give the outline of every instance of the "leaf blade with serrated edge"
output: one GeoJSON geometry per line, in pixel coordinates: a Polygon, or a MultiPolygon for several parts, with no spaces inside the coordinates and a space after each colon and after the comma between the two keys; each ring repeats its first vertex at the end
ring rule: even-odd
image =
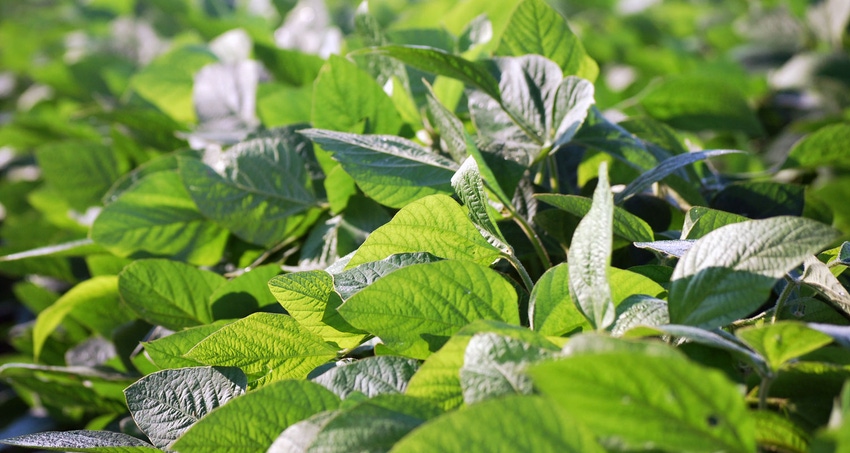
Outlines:
{"type": "Polygon", "coordinates": [[[304,378],[313,368],[335,358],[337,350],[322,339],[301,326],[291,317],[287,315],[259,312],[234,322],[223,327],[205,338],[186,353],[185,357],[213,366],[235,366],[241,368],[251,381],[255,381],[260,385],[288,378],[304,378]]]}
{"type": "Polygon", "coordinates": [[[429,263],[412,265],[395,271],[362,290],[346,301],[338,310],[346,320],[354,326],[380,337],[388,347],[404,355],[415,358],[424,358],[441,347],[451,335],[474,320],[483,319],[495,320],[519,324],[516,290],[502,276],[489,268],[469,261],[445,260],[429,263]]]}
{"type": "Polygon", "coordinates": [[[377,135],[362,135],[316,129],[307,129],[300,132],[332,154],[365,193],[380,203],[392,207],[399,208],[417,199],[436,193],[447,193],[451,190],[450,179],[457,168],[457,164],[436,154],[413,142],[400,137],[377,135]]]}
{"type": "Polygon", "coordinates": [[[145,376],[124,390],[129,409],[137,425],[157,447],[166,449],[198,420],[217,407],[244,393],[246,384],[245,375],[236,368],[218,369],[211,367],[194,367],[164,370],[145,376]]]}
{"type": "Polygon", "coordinates": [[[384,259],[391,255],[401,253],[426,252],[445,259],[465,260],[487,265],[499,258],[501,252],[488,243],[467,217],[462,207],[450,197],[443,195],[433,195],[413,202],[401,209],[391,221],[372,232],[348,263],[347,268],[351,268],[360,264],[384,259]]]}
{"type": "Polygon", "coordinates": [[[568,253],[570,293],[578,307],[596,329],[604,329],[615,321],[615,307],[612,299],[608,273],[611,257],[613,237],[613,196],[610,190],[607,173],[607,165],[603,162],[599,169],[599,181],[594,193],[593,202],[590,210],[577,227],[568,253]]]}
{"type": "Polygon", "coordinates": [[[695,242],[682,256],[674,269],[668,298],[671,323],[708,328],[719,327],[749,313],[763,303],[777,279],[804,261],[806,257],[829,245],[839,235],[836,230],[812,220],[798,217],[782,216],[727,225],[708,234],[695,242]]]}

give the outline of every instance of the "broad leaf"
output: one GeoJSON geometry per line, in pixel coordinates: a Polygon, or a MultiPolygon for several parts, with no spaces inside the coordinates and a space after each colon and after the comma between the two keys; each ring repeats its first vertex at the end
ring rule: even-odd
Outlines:
{"type": "Polygon", "coordinates": [[[118,285],[123,301],[143,319],[153,324],[176,330],[209,323],[213,321],[210,297],[215,289],[226,282],[224,278],[214,273],[196,268],[183,263],[161,259],[137,260],[126,267],[118,276],[118,285]]]}
{"type": "Polygon", "coordinates": [[[412,265],[395,271],[377,281],[348,299],[338,310],[349,323],[381,338],[388,347],[405,355],[415,358],[424,358],[441,347],[449,337],[462,327],[477,319],[487,319],[519,324],[516,290],[501,275],[486,267],[467,261],[446,260],[432,263],[412,265]]]}
{"type": "Polygon", "coordinates": [[[657,448],[673,451],[712,451],[745,452],[754,451],[753,423],[738,389],[721,372],[705,368],[675,355],[656,355],[648,351],[605,349],[595,352],[588,352],[532,367],[529,372],[536,388],[562,409],[588,426],[595,435],[608,440],[625,449],[657,448]]]}
{"type": "Polygon", "coordinates": [[[486,234],[490,243],[503,250],[510,250],[498,227],[491,218],[487,209],[489,202],[477,164],[474,158],[470,156],[463,163],[451,179],[452,186],[461,201],[468,208],[470,220],[486,234]]]}
{"type": "Polygon", "coordinates": [[[228,236],[227,232],[203,217],[186,191],[178,175],[172,172],[157,172],[143,178],[126,191],[115,201],[106,206],[94,222],[91,231],[91,238],[118,256],[127,257],[138,254],[145,255],[167,256],[201,265],[211,265],[217,263],[220,258],[228,236]]]}
{"type": "Polygon", "coordinates": [[[134,378],[111,371],[106,371],[88,367],[78,366],[65,367],[36,365],[19,363],[8,363],[0,367],[0,378],[14,387],[38,394],[40,402],[46,406],[79,413],[121,413],[127,409],[122,390],[133,382],[134,378]],[[86,381],[86,385],[79,384],[86,381]]]}
{"type": "Polygon", "coordinates": [[[570,29],[566,22],[555,10],[542,0],[524,0],[514,11],[502,37],[499,49],[499,53],[518,56],[529,54],[536,54],[541,55],[557,63],[566,75],[580,75],[590,79],[595,78],[594,68],[587,67],[587,57],[581,42],[570,29]]]}
{"type": "Polygon", "coordinates": [[[315,129],[307,129],[300,132],[331,153],[364,192],[378,202],[391,207],[400,208],[417,199],[436,193],[446,193],[451,191],[450,180],[458,164],[433,153],[412,141],[397,136],[369,135],[362,135],[315,129]]]}
{"type": "Polygon", "coordinates": [[[465,350],[463,365],[460,370],[460,382],[463,389],[464,402],[468,405],[489,399],[514,394],[532,394],[533,389],[531,381],[523,371],[530,364],[555,357],[560,350],[553,345],[549,348],[540,348],[516,339],[492,333],[481,333],[472,337],[465,350]]]}
{"type": "Polygon", "coordinates": [[[257,138],[239,143],[218,156],[215,162],[206,163],[193,159],[180,159],[180,174],[184,185],[202,214],[248,242],[270,247],[285,239],[290,217],[306,210],[316,203],[308,184],[308,177],[301,153],[306,153],[311,144],[298,134],[294,128],[288,128],[279,132],[276,137],[257,138]]]}
{"type": "Polygon", "coordinates": [[[467,260],[481,264],[489,265],[500,256],[500,251],[489,244],[467,217],[463,208],[448,196],[434,195],[413,202],[401,209],[391,221],[371,233],[348,264],[349,268],[368,262],[381,260],[391,255],[401,253],[428,252],[436,256],[447,259],[467,260]]]}
{"type": "Polygon", "coordinates": [[[312,125],[317,128],[345,132],[352,132],[368,134],[395,134],[399,132],[402,122],[391,99],[383,91],[380,85],[367,73],[343,57],[332,55],[320,72],[314,85],[312,125]]]}
{"type": "Polygon", "coordinates": [[[685,240],[690,239],[698,239],[715,230],[723,226],[748,220],[747,218],[736,214],[716,210],[705,207],[695,206],[688,210],[685,216],[684,224],[682,228],[681,239],[685,240]]]}
{"type": "Polygon", "coordinates": [[[793,146],[784,165],[785,168],[814,168],[831,166],[845,168],[850,167],[850,157],[846,152],[846,144],[850,139],[850,123],[838,123],[823,127],[805,137],[793,146]]]}
{"type": "Polygon", "coordinates": [[[582,312],[596,329],[605,329],[615,321],[615,308],[611,295],[611,288],[608,275],[608,268],[610,264],[613,238],[613,198],[607,178],[607,167],[604,162],[600,167],[598,184],[595,190],[591,209],[579,224],[573,236],[568,255],[569,269],[569,287],[573,300],[582,312]]]}
{"type": "Polygon", "coordinates": [[[226,282],[217,287],[209,297],[213,319],[233,319],[243,317],[260,310],[260,308],[275,302],[273,295],[267,290],[267,282],[281,272],[280,265],[270,264],[255,268],[226,282]]]}
{"type": "Polygon", "coordinates": [[[592,453],[605,451],[595,441],[592,435],[578,419],[568,416],[548,401],[538,396],[523,395],[496,399],[477,404],[465,410],[450,412],[423,425],[395,445],[390,452],[409,452],[462,451],[471,453],[501,451],[522,451],[546,453],[565,452],[592,453]]]}
{"type": "Polygon", "coordinates": [[[642,97],[640,103],[650,116],[665,122],[676,128],[697,131],[707,130],[728,131],[739,131],[754,136],[763,133],[760,123],[744,97],[737,87],[722,79],[705,76],[680,75],[666,78],[663,82],[650,87],[642,97]]]}
{"type": "Polygon", "coordinates": [[[325,62],[320,56],[305,53],[295,50],[278,48],[259,43],[254,43],[254,54],[273,75],[276,80],[296,86],[311,85],[318,75],[325,62]]]}
{"type": "Polygon", "coordinates": [[[803,453],[811,451],[809,448],[809,433],[779,413],[767,410],[761,410],[753,413],[755,424],[755,434],[758,445],[768,448],[791,453],[803,453]]]}
{"type": "Polygon", "coordinates": [[[774,372],[779,370],[785,363],[791,360],[820,348],[832,342],[832,338],[826,334],[810,328],[804,324],[796,322],[785,321],[757,327],[747,327],[736,330],[735,334],[751,347],[765,357],[767,363],[774,372]]]}
{"type": "Polygon", "coordinates": [[[165,370],[145,376],[124,391],[129,409],[137,425],[157,447],[166,449],[196,422],[217,407],[244,393],[246,383],[245,376],[237,369],[218,369],[210,367],[195,367],[165,370]]]}
{"type": "Polygon", "coordinates": [[[339,405],[339,398],[331,392],[319,385],[308,381],[296,380],[287,380],[270,384],[237,398],[213,411],[194,425],[180,438],[173,445],[173,449],[182,453],[224,453],[237,451],[248,453],[262,453],[266,451],[278,435],[290,425],[323,411],[336,409],[339,405]]]}
{"type": "Polygon", "coordinates": [[[433,126],[437,129],[449,155],[457,162],[462,162],[467,156],[466,133],[463,124],[460,119],[439,100],[430,85],[426,85],[428,89],[426,97],[430,121],[434,122],[433,126]]]}
{"type": "Polygon", "coordinates": [[[531,324],[534,330],[544,335],[559,336],[578,330],[587,330],[592,328],[585,317],[574,302],[571,296],[569,288],[569,268],[567,263],[561,263],[547,270],[535,284],[530,296],[529,307],[531,324]]]}
{"type": "Polygon", "coordinates": [[[367,334],[354,328],[340,316],[336,309],[342,304],[342,300],[335,290],[333,277],[325,271],[309,271],[286,274],[275,277],[268,282],[268,286],[275,298],[299,324],[303,328],[318,336],[328,342],[334,343],[340,348],[350,348],[359,345],[367,334]]]}
{"type": "Polygon", "coordinates": [[[479,63],[471,62],[460,57],[433,47],[389,45],[375,48],[365,49],[357,53],[373,53],[392,57],[420,70],[457,79],[469,85],[479,89],[496,100],[500,100],[499,82],[490,74],[484,66],[479,63]]]}
{"type": "Polygon", "coordinates": [[[665,300],[642,294],[634,294],[625,300],[618,308],[616,321],[611,330],[613,335],[617,336],[621,336],[632,328],[640,326],[657,326],[669,323],[668,308],[665,300]]]}
{"type": "Polygon", "coordinates": [[[12,437],[0,440],[2,444],[28,448],[37,448],[41,450],[68,452],[113,453],[147,453],[160,452],[161,450],[148,443],[137,438],[126,434],[108,431],[78,430],[61,432],[49,431],[12,437]]]}
{"type": "Polygon", "coordinates": [[[256,381],[260,385],[288,378],[303,378],[314,368],[334,358],[337,350],[322,339],[298,324],[296,320],[286,315],[259,312],[227,325],[208,336],[185,354],[186,357],[211,366],[235,366],[241,368],[248,377],[250,382],[256,381]]]}
{"type": "Polygon", "coordinates": [[[725,226],[710,233],[697,241],[679,260],[672,277],[669,298],[668,297],[671,323],[691,325],[710,329],[724,325],[750,313],[763,303],[777,279],[801,263],[808,256],[822,249],[836,238],[837,232],[831,228],[809,219],[794,217],[777,217],[768,219],[744,222],[725,226]]]}
{"type": "Polygon", "coordinates": [[[408,383],[419,367],[419,363],[415,360],[396,356],[379,356],[362,359],[350,364],[337,366],[312,379],[313,381],[322,385],[344,399],[352,392],[359,392],[370,398],[383,394],[394,393],[404,393],[408,383]]]}
{"type": "MultiPolygon", "coordinates": [[[[113,311],[123,312],[118,293],[118,279],[113,276],[103,276],[89,279],[75,286],[38,315],[33,330],[33,337],[34,359],[38,360],[45,343],[49,337],[69,314],[77,310],[94,310],[98,305],[110,307],[113,311]]],[[[128,321],[132,318],[124,315],[124,320],[128,321]]]]}
{"type": "Polygon", "coordinates": [[[438,261],[441,259],[426,252],[418,252],[414,253],[404,253],[392,255],[382,260],[365,263],[333,275],[333,285],[337,292],[345,301],[361,290],[367,287],[379,279],[398,269],[411,265],[438,261]]]}
{"type": "MultiPolygon", "coordinates": [[[[654,240],[654,235],[652,229],[645,221],[622,208],[618,206],[614,206],[613,211],[613,234],[630,242],[648,242],[654,240]]],[[[582,218],[587,215],[591,208],[592,200],[588,198],[572,195],[548,194],[535,194],[535,198],[558,208],[578,217],[582,218]]]]}
{"type": "Polygon", "coordinates": [[[205,338],[232,321],[217,321],[212,323],[190,328],[150,341],[142,343],[150,360],[161,369],[199,366],[203,364],[196,360],[185,358],[184,354],[205,338]]]}
{"type": "Polygon", "coordinates": [[[682,167],[713,157],[723,155],[735,153],[742,153],[742,151],[732,150],[707,150],[672,156],[659,163],[656,167],[642,174],[627,185],[625,189],[618,193],[615,197],[615,204],[619,205],[632,196],[641,192],[653,184],[672,174],[682,167]]]}
{"type": "Polygon", "coordinates": [[[835,276],[831,273],[829,268],[815,257],[811,256],[805,259],[803,273],[800,279],[801,282],[813,288],[821,294],[835,307],[845,314],[850,314],[850,295],[848,295],[848,291],[835,276]]]}
{"type": "Polygon", "coordinates": [[[44,178],[47,184],[58,195],[67,201],[73,209],[83,212],[90,206],[100,205],[101,198],[121,174],[130,169],[123,155],[114,152],[110,147],[94,142],[73,142],[69,141],[45,146],[38,149],[36,156],[44,178]]]}

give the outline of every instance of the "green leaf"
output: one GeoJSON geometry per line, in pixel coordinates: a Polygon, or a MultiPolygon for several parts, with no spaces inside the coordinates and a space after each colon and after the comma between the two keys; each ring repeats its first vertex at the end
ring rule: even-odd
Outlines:
{"type": "Polygon", "coordinates": [[[754,452],[753,423],[738,389],[721,372],[699,366],[677,355],[622,349],[593,351],[534,366],[528,370],[537,389],[562,409],[588,426],[596,436],[623,449],[653,448],[674,451],[705,451],[754,452]]]}
{"type": "Polygon", "coordinates": [[[608,181],[607,166],[603,161],[599,170],[599,181],[594,193],[593,202],[589,211],[579,224],[573,236],[568,254],[570,294],[578,307],[596,329],[605,329],[615,321],[615,308],[611,295],[611,288],[608,275],[608,268],[610,264],[613,238],[613,198],[608,181]]]}
{"type": "Polygon", "coordinates": [[[370,398],[383,394],[394,393],[404,393],[409,380],[419,368],[419,364],[416,360],[395,356],[378,356],[362,359],[350,364],[337,366],[312,379],[312,381],[322,385],[332,391],[343,399],[353,392],[359,392],[370,398]]]}
{"type": "Polygon", "coordinates": [[[460,370],[460,383],[463,390],[464,402],[469,405],[493,398],[514,394],[533,394],[532,382],[524,372],[530,364],[555,357],[560,350],[553,345],[549,348],[537,347],[516,339],[493,333],[481,333],[473,336],[470,340],[465,351],[463,365],[460,370]]]}
{"type": "Polygon", "coordinates": [[[324,67],[322,68],[314,85],[312,123],[314,128],[346,132],[352,132],[370,134],[397,134],[402,125],[402,121],[391,99],[371,76],[343,57],[331,55],[324,67]]]}
{"type": "Polygon", "coordinates": [[[811,256],[804,261],[804,271],[799,281],[813,288],[826,298],[831,304],[845,314],[850,314],[850,295],[848,295],[848,291],[835,276],[831,273],[829,268],[815,257],[811,256]]]}
{"type": "Polygon", "coordinates": [[[737,87],[720,78],[706,76],[681,75],[668,77],[662,82],[648,88],[639,102],[650,116],[667,123],[676,128],[695,131],[711,130],[722,131],[740,131],[752,136],[761,135],[763,131],[758,119],[749,106],[746,99],[737,87]]]}
{"type": "Polygon", "coordinates": [[[682,228],[681,239],[698,239],[715,230],[723,226],[748,220],[747,218],[739,215],[712,209],[705,207],[696,206],[689,209],[685,216],[684,224],[682,228]]]}
{"type": "Polygon", "coordinates": [[[299,86],[313,84],[325,62],[321,57],[289,49],[283,49],[259,43],[254,43],[254,54],[273,75],[276,80],[292,85],[299,86]]]}
{"type": "Polygon", "coordinates": [[[736,330],[735,335],[745,342],[764,357],[772,370],[777,371],[786,363],[791,360],[820,348],[832,342],[832,338],[826,334],[810,328],[801,323],[789,321],[782,321],[777,323],[755,327],[747,327],[736,330]]]}
{"type": "Polygon", "coordinates": [[[267,284],[270,279],[278,275],[281,271],[280,266],[275,264],[270,264],[257,267],[232,279],[217,287],[209,297],[213,319],[230,319],[241,318],[259,310],[267,305],[275,302],[275,298],[268,290],[267,284]]]}
{"type": "Polygon", "coordinates": [[[482,229],[489,242],[498,248],[509,252],[510,248],[498,227],[491,218],[487,209],[489,202],[477,164],[474,158],[470,156],[463,163],[451,179],[452,186],[463,204],[467,207],[470,220],[478,227],[482,229]]]}
{"type": "Polygon", "coordinates": [[[687,240],[663,240],[648,242],[635,242],[634,246],[638,248],[647,249],[666,255],[679,258],[692,248],[696,241],[695,239],[691,239],[687,240]]]}
{"type": "Polygon", "coordinates": [[[35,154],[44,180],[59,196],[68,201],[71,207],[83,213],[88,207],[100,205],[101,198],[121,174],[129,170],[129,163],[111,148],[96,142],[78,142],[65,141],[40,147],[35,154]]]}
{"type": "Polygon", "coordinates": [[[315,205],[316,201],[310,189],[304,161],[299,153],[310,147],[310,143],[297,133],[295,128],[286,128],[274,137],[259,138],[242,142],[230,148],[219,157],[212,167],[198,160],[185,158],[180,160],[180,174],[184,185],[202,214],[250,243],[271,247],[282,241],[290,225],[287,221],[291,216],[302,212],[315,205]]]}
{"type": "Polygon", "coordinates": [[[837,232],[831,228],[812,220],[789,216],[743,222],[722,227],[697,240],[693,245],[680,259],[674,270],[668,299],[671,322],[706,328],[720,327],[753,311],[763,303],[777,279],[804,261],[807,256],[817,252],[831,243],[837,236],[837,232]]]}
{"type": "Polygon", "coordinates": [[[389,348],[414,358],[424,358],[441,347],[450,336],[462,327],[477,319],[489,319],[519,324],[516,290],[502,276],[486,267],[467,261],[446,260],[430,263],[408,266],[391,273],[351,297],[338,310],[346,320],[356,327],[380,337],[389,348]]]}
{"type": "Polygon", "coordinates": [[[401,253],[428,252],[436,256],[447,259],[467,260],[481,264],[488,265],[500,257],[500,251],[489,244],[470,221],[461,206],[446,195],[434,195],[413,202],[402,208],[390,222],[372,232],[350,261],[347,267],[351,268],[360,264],[381,260],[391,255],[401,253]]]}
{"type": "Polygon", "coordinates": [[[0,262],[7,261],[15,261],[29,258],[50,256],[55,257],[74,257],[94,255],[105,250],[90,239],[81,239],[48,246],[40,247],[22,252],[14,253],[0,257],[0,262]]]}
{"type": "Polygon", "coordinates": [[[201,265],[211,265],[218,262],[222,254],[228,235],[226,231],[204,218],[183,186],[178,174],[170,172],[157,172],[140,180],[113,202],[104,208],[92,226],[91,237],[95,242],[119,256],[126,257],[140,255],[163,255],[201,265]]]}
{"type": "Polygon", "coordinates": [[[400,208],[417,199],[436,193],[447,193],[451,191],[450,181],[457,167],[455,163],[438,155],[411,141],[400,137],[377,135],[361,135],[314,129],[307,129],[300,132],[331,153],[334,157],[357,183],[364,193],[380,203],[391,207],[400,208]]]}
{"type": "Polygon", "coordinates": [[[136,453],[161,452],[158,448],[139,439],[126,434],[108,431],[77,430],[60,432],[50,431],[12,437],[0,440],[3,444],[28,448],[37,448],[42,450],[68,452],[115,453],[136,453]]]}
{"type": "Polygon", "coordinates": [[[37,362],[48,338],[69,314],[77,309],[99,305],[108,305],[117,309],[120,308],[118,292],[118,279],[113,276],[104,276],[89,279],[75,286],[38,315],[33,330],[33,339],[34,357],[37,362]]]}
{"type": "Polygon", "coordinates": [[[230,368],[195,367],[165,370],[145,376],[124,391],[129,409],[137,425],[158,448],[170,449],[173,442],[177,439],[196,422],[217,407],[244,393],[246,384],[245,375],[237,369],[230,368]]]}
{"type": "Polygon", "coordinates": [[[542,55],[558,64],[565,74],[572,75],[579,75],[589,79],[594,78],[595,74],[584,67],[587,56],[580,40],[573,33],[563,18],[555,10],[542,0],[524,0],[514,11],[502,37],[499,49],[500,54],[519,56],[530,54],[542,55]]]}
{"type": "Polygon", "coordinates": [[[743,153],[742,151],[734,150],[707,150],[672,156],[664,160],[652,169],[642,174],[630,183],[620,192],[615,197],[615,204],[619,205],[632,196],[643,191],[654,183],[659,181],[672,174],[680,168],[712,157],[735,153],[743,153]]]}
{"type": "Polygon", "coordinates": [[[483,402],[462,411],[453,411],[426,423],[404,438],[394,446],[391,452],[409,452],[462,451],[469,453],[503,451],[521,451],[545,453],[566,452],[596,453],[604,451],[595,441],[592,435],[580,421],[568,416],[542,397],[522,395],[506,397],[483,402]]]}
{"type": "Polygon", "coordinates": [[[334,343],[341,349],[351,348],[359,345],[367,334],[354,328],[340,316],[336,309],[342,304],[342,300],[334,289],[334,281],[332,276],[325,271],[318,270],[280,275],[268,281],[268,287],[275,298],[298,323],[302,327],[328,342],[334,343]]]}
{"type": "Polygon", "coordinates": [[[572,76],[568,76],[562,80],[555,95],[552,126],[548,132],[550,140],[554,141],[554,146],[564,145],[571,141],[584,122],[591,107],[595,102],[593,84],[584,79],[572,76]]]}
{"type": "Polygon", "coordinates": [[[416,253],[404,253],[392,255],[382,260],[365,263],[350,269],[333,275],[333,283],[337,292],[345,301],[355,294],[391,272],[410,265],[439,261],[441,259],[425,252],[416,253]]]}
{"type": "Polygon", "coordinates": [[[186,353],[185,357],[213,366],[235,366],[241,368],[249,378],[249,382],[257,381],[258,386],[289,378],[304,378],[313,368],[335,358],[337,350],[322,339],[303,327],[293,318],[287,315],[258,312],[225,326],[208,336],[186,353]]]}
{"type": "Polygon", "coordinates": [[[764,410],[752,412],[753,417],[755,421],[755,434],[758,445],[767,450],[771,449],[784,452],[793,453],[802,453],[809,452],[809,434],[804,430],[785,417],[775,412],[764,410]]]}
{"type": "Polygon", "coordinates": [[[0,377],[19,391],[22,389],[37,394],[40,402],[47,407],[60,408],[64,411],[90,414],[119,413],[126,411],[126,405],[122,391],[135,380],[131,377],[114,372],[79,366],[66,367],[46,366],[18,363],[8,363],[0,367],[0,377]],[[84,381],[86,385],[79,385],[84,381]]]}
{"type": "Polygon", "coordinates": [[[730,184],[714,195],[710,204],[712,208],[743,215],[750,218],[757,219],[786,215],[803,216],[806,200],[804,187],[800,185],[780,183],[771,181],[748,180],[730,184]]]}
{"type": "Polygon", "coordinates": [[[661,299],[642,294],[634,294],[625,300],[621,306],[618,306],[616,321],[611,330],[614,336],[622,336],[632,328],[642,326],[657,326],[669,323],[668,307],[666,301],[661,299]]]}
{"type": "Polygon", "coordinates": [[[850,123],[838,123],[823,127],[805,137],[793,146],[782,168],[799,168],[814,169],[820,167],[831,167],[846,168],[850,167],[850,158],[846,151],[846,144],[850,139],[850,123]]]}
{"type": "Polygon", "coordinates": [[[479,89],[494,99],[500,100],[500,93],[498,81],[490,74],[484,66],[478,63],[469,61],[459,56],[451,54],[436,48],[421,46],[411,46],[390,45],[366,49],[351,54],[373,53],[392,57],[420,70],[453,78],[479,89]]]}
{"type": "Polygon", "coordinates": [[[430,121],[434,122],[433,126],[438,130],[441,139],[445,144],[446,150],[456,163],[463,161],[467,156],[466,132],[463,124],[460,119],[439,100],[431,85],[426,85],[427,89],[426,98],[430,121]]]}
{"type": "Polygon", "coordinates": [[[155,340],[143,343],[146,353],[153,363],[162,369],[198,366],[203,364],[195,360],[182,357],[193,347],[205,338],[231,321],[223,320],[212,323],[186,329],[155,340]]]}
{"type": "Polygon", "coordinates": [[[216,61],[215,55],[205,48],[198,46],[186,46],[160,56],[150,64],[134,75],[130,81],[130,87],[143,98],[180,123],[189,123],[195,121],[193,98],[194,74],[205,65],[216,61]]]}
{"type": "Polygon", "coordinates": [[[143,319],[155,325],[161,325],[172,330],[176,330],[209,323],[213,321],[210,297],[215,289],[226,282],[224,278],[212,272],[199,269],[183,263],[162,259],[137,260],[124,268],[118,278],[118,287],[123,301],[143,319]]]}
{"type": "Polygon", "coordinates": [[[298,380],[287,380],[270,384],[232,400],[227,404],[214,410],[194,425],[180,438],[173,445],[173,449],[182,453],[224,453],[237,451],[247,453],[264,453],[283,430],[295,423],[323,411],[336,409],[339,405],[339,398],[331,392],[319,385],[308,381],[298,380]]]}
{"type": "MultiPolygon", "coordinates": [[[[649,242],[654,240],[654,235],[652,229],[645,221],[622,208],[618,206],[614,206],[613,213],[613,232],[616,236],[624,239],[630,242],[649,242]]],[[[539,200],[556,207],[578,217],[583,218],[590,212],[592,200],[588,198],[572,195],[548,194],[535,194],[534,197],[539,200]]]]}

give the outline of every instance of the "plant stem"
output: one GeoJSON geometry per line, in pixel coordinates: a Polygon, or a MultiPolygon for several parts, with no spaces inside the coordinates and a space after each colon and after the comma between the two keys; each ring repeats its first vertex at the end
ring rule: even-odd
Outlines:
{"type": "Polygon", "coordinates": [[[543,265],[544,269],[552,267],[551,260],[542,243],[539,237],[525,218],[518,213],[511,201],[501,196],[499,191],[491,190],[503,205],[510,215],[512,219],[518,224],[526,236],[530,241],[538,257],[543,265]]]}
{"type": "Polygon", "coordinates": [[[763,376],[761,382],[759,386],[758,397],[758,410],[767,410],[767,400],[770,387],[772,383],[772,376],[766,375],[768,376],[763,376]]]}
{"type": "Polygon", "coordinates": [[[794,281],[789,279],[785,287],[782,291],[779,296],[776,304],[774,310],[773,316],[771,322],[772,324],[777,322],[777,319],[781,310],[784,306],[786,302],[790,297],[792,293],[797,287],[797,283],[794,281]]]}

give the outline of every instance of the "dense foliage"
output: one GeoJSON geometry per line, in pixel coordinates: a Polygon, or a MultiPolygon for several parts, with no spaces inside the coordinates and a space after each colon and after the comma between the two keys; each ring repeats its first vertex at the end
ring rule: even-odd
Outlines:
{"type": "Polygon", "coordinates": [[[607,451],[850,451],[850,300],[845,270],[850,262],[850,90],[850,4],[844,0],[607,1],[377,0],[359,5],[338,1],[113,0],[0,2],[0,204],[0,270],[11,288],[1,303],[8,343],[1,365],[3,444],[41,449],[96,452],[607,451]]]}

